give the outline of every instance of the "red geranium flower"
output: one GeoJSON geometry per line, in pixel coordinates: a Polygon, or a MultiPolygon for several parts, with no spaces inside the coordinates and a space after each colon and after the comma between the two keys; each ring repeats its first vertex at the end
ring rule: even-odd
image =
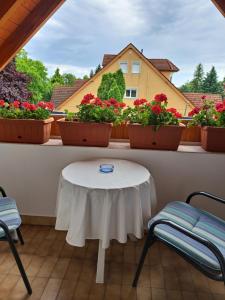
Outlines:
{"type": "Polygon", "coordinates": [[[19,108],[20,106],[20,101],[16,100],[9,105],[13,106],[15,108],[19,108]]]}
{"type": "Polygon", "coordinates": [[[167,109],[167,112],[172,112],[170,113],[174,114],[178,111],[174,108],[171,108],[167,109]]]}
{"type": "Polygon", "coordinates": [[[152,112],[158,115],[162,112],[162,107],[161,109],[160,105],[153,105],[151,108],[152,112]]]}
{"type": "Polygon", "coordinates": [[[30,109],[30,103],[28,102],[23,102],[21,105],[22,107],[26,109],[30,109]]]}
{"type": "Polygon", "coordinates": [[[206,96],[204,95],[200,98],[203,100],[207,99],[206,98],[206,96]]]}
{"type": "Polygon", "coordinates": [[[30,108],[31,111],[35,111],[37,108],[38,107],[34,104],[30,104],[29,110],[30,108]]]}
{"type": "Polygon", "coordinates": [[[154,100],[158,102],[167,102],[167,96],[164,94],[163,93],[155,95],[154,100]]]}
{"type": "Polygon", "coordinates": [[[44,102],[46,107],[44,107],[51,111],[54,109],[54,103],[52,102],[44,102]]]}
{"type": "Polygon", "coordinates": [[[201,109],[200,107],[196,107],[191,111],[189,112],[188,116],[191,117],[199,113],[201,109]]]}
{"type": "Polygon", "coordinates": [[[137,106],[143,105],[143,104],[147,103],[147,100],[143,98],[139,99],[137,99],[134,101],[134,105],[137,106]]]}
{"type": "Polygon", "coordinates": [[[119,106],[122,108],[126,107],[126,103],[122,102],[121,103],[120,101],[119,106]]]}
{"type": "Polygon", "coordinates": [[[5,101],[4,100],[0,100],[0,107],[4,107],[5,105],[5,101]]]}
{"type": "Polygon", "coordinates": [[[103,103],[101,99],[99,98],[94,98],[96,99],[92,99],[91,104],[94,105],[99,106],[103,106],[103,103]]]}
{"type": "Polygon", "coordinates": [[[174,116],[177,118],[182,118],[182,114],[179,113],[179,112],[175,112],[177,113],[174,113],[174,116]]]}
{"type": "Polygon", "coordinates": [[[38,107],[45,109],[47,105],[46,104],[44,101],[39,102],[38,105],[37,103],[38,107]]]}

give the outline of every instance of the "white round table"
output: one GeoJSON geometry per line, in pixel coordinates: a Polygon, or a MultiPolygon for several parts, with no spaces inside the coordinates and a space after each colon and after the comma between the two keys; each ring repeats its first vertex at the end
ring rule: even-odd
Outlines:
{"type": "Polygon", "coordinates": [[[111,239],[115,239],[122,243],[127,243],[127,234],[131,234],[138,238],[142,238],[143,234],[143,230],[152,213],[152,209],[156,203],[156,196],[154,182],[152,176],[146,168],[136,163],[129,161],[109,158],[86,161],[81,161],[73,163],[63,169],[60,177],[59,184],[57,202],[57,207],[56,230],[68,230],[66,239],[69,244],[76,246],[85,246],[85,239],[99,239],[99,248],[97,269],[96,282],[104,282],[104,264],[105,250],[109,245],[111,239]],[[101,164],[114,164],[114,171],[111,173],[102,173],[98,170],[101,164]]]}

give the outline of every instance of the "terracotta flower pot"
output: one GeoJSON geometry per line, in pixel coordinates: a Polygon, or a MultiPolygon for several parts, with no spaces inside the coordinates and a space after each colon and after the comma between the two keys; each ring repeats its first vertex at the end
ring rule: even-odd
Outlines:
{"type": "Polygon", "coordinates": [[[128,124],[128,131],[130,142],[130,147],[133,148],[151,149],[166,150],[177,150],[179,145],[182,133],[184,127],[172,125],[168,126],[162,126],[158,129],[156,129],[156,126],[143,126],[139,124],[128,124]]]}
{"type": "Polygon", "coordinates": [[[51,124],[54,120],[53,118],[49,118],[45,120],[17,119],[8,119],[0,118],[0,142],[26,143],[37,144],[41,144],[45,143],[49,140],[50,136],[51,128],[51,124]]]}
{"type": "Polygon", "coordinates": [[[63,119],[57,120],[63,144],[65,145],[86,146],[92,146],[107,147],[109,143],[110,138],[112,129],[112,123],[103,123],[85,122],[69,121],[65,121],[65,118],[61,118],[63,119]]]}
{"type": "Polygon", "coordinates": [[[218,152],[225,152],[225,128],[220,127],[216,127],[206,126],[201,128],[201,147],[207,151],[218,152]]]}

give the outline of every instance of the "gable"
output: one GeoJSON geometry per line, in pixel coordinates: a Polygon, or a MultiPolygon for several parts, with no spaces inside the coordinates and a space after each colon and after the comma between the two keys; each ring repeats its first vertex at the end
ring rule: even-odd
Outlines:
{"type": "MultiPolygon", "coordinates": [[[[76,111],[76,106],[78,105],[85,94],[90,93],[97,95],[97,90],[101,82],[101,78],[103,74],[110,72],[114,72],[118,70],[120,61],[129,61],[129,63],[133,60],[140,60],[141,64],[141,73],[139,74],[125,74],[126,87],[134,87],[134,85],[138,85],[138,89],[141,90],[137,97],[143,97],[148,99],[152,99],[156,93],[163,93],[167,94],[169,101],[169,105],[177,107],[180,112],[185,114],[193,108],[193,104],[189,102],[181,92],[159,71],[155,68],[153,64],[146,59],[131,43],[125,48],[112,60],[101,70],[68,99],[61,104],[58,108],[61,112],[62,110],[67,109],[72,111],[76,111]]],[[[128,100],[124,99],[127,104],[132,104],[132,100],[128,100]]]]}

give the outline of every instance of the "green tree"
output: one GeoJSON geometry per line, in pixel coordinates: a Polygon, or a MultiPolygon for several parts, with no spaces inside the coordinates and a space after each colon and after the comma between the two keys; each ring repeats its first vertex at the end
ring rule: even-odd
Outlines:
{"type": "Polygon", "coordinates": [[[113,77],[112,81],[111,86],[108,93],[108,99],[113,98],[117,100],[118,101],[122,101],[122,98],[119,87],[115,79],[113,77]]]}
{"type": "Polygon", "coordinates": [[[74,75],[70,73],[65,73],[62,75],[64,84],[65,85],[73,86],[75,82],[76,78],[75,75],[74,75]]]}
{"type": "Polygon", "coordinates": [[[100,86],[99,85],[97,96],[102,99],[105,100],[106,100],[113,97],[112,95],[112,91],[109,90],[113,90],[114,95],[116,95],[116,97],[114,96],[115,99],[117,99],[117,101],[122,101],[125,91],[125,82],[122,71],[120,70],[119,70],[114,73],[108,73],[103,75],[102,78],[100,86]],[[118,94],[116,87],[115,89],[115,84],[120,92],[118,94]]]}
{"type": "Polygon", "coordinates": [[[179,89],[183,92],[193,92],[193,90],[192,85],[190,81],[187,82],[180,87],[179,89]]]}
{"type": "Polygon", "coordinates": [[[30,98],[32,102],[37,103],[38,101],[45,100],[50,100],[52,91],[52,86],[50,81],[48,77],[48,74],[47,69],[41,61],[35,60],[29,58],[27,53],[25,50],[21,50],[17,55],[15,59],[16,66],[16,70],[25,74],[30,78],[30,81],[27,86],[28,90],[32,94],[31,98],[30,98]]]}
{"type": "Polygon", "coordinates": [[[203,82],[203,92],[208,93],[219,93],[221,92],[221,88],[219,82],[218,83],[218,78],[216,70],[214,66],[213,66],[209,72],[206,75],[203,82]]]}
{"type": "Polygon", "coordinates": [[[109,99],[108,97],[108,93],[112,84],[113,78],[114,80],[113,75],[113,73],[107,73],[102,76],[102,78],[101,83],[98,89],[97,96],[101,99],[105,100],[109,99]]]}
{"type": "Polygon", "coordinates": [[[100,64],[99,63],[95,70],[95,74],[97,74],[102,68],[100,64]]]}
{"type": "Polygon", "coordinates": [[[63,77],[60,73],[60,72],[59,68],[57,68],[54,73],[52,77],[51,78],[51,82],[53,86],[60,85],[64,85],[64,81],[63,77]]]}
{"type": "Polygon", "coordinates": [[[94,71],[91,69],[89,76],[91,79],[94,75],[94,71]]]}
{"type": "Polygon", "coordinates": [[[83,78],[83,80],[88,80],[89,79],[88,75],[84,75],[83,78]]]}
{"type": "Polygon", "coordinates": [[[114,77],[118,86],[122,98],[120,99],[122,102],[123,96],[124,96],[126,87],[125,86],[125,81],[122,70],[120,69],[114,73],[114,77]]]}
{"type": "Polygon", "coordinates": [[[203,66],[200,62],[200,64],[198,64],[196,68],[194,73],[194,77],[190,84],[191,84],[191,87],[192,91],[198,92],[202,92],[203,91],[203,87],[204,73],[203,66]]]}

